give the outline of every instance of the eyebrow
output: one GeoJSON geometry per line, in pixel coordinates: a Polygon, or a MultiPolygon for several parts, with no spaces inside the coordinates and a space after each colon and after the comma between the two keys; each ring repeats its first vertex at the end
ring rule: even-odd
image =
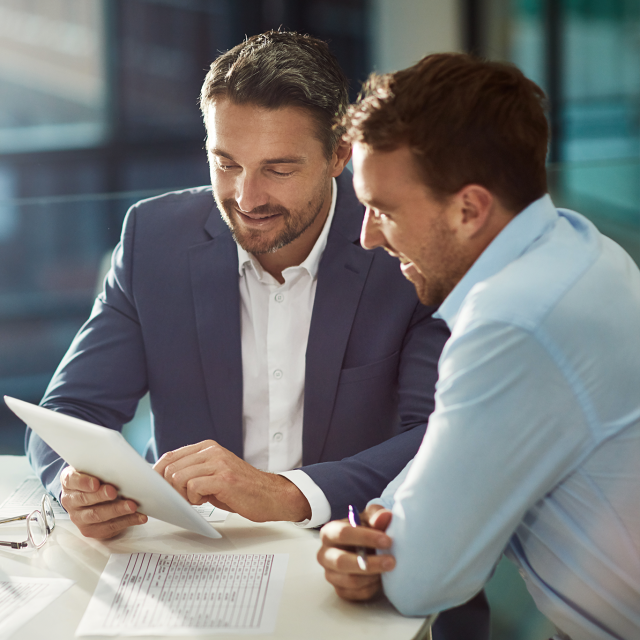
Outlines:
{"type": "MultiPolygon", "coordinates": [[[[386,203],[383,203],[382,201],[374,199],[368,200],[363,200],[358,198],[363,205],[369,208],[377,209],[383,211],[391,211],[392,207],[386,203]]],[[[358,196],[357,192],[356,194],[357,198],[358,196]]]]}
{"type": "Polygon", "coordinates": [[[371,208],[388,211],[392,208],[384,202],[374,199],[367,202],[367,206],[371,208]]]}
{"type": "MultiPolygon", "coordinates": [[[[266,159],[261,161],[261,165],[286,164],[306,164],[308,161],[308,157],[299,155],[300,156],[286,156],[266,159]]],[[[231,155],[223,150],[216,148],[211,148],[210,152],[215,155],[220,156],[235,162],[235,161],[231,155]]]]}

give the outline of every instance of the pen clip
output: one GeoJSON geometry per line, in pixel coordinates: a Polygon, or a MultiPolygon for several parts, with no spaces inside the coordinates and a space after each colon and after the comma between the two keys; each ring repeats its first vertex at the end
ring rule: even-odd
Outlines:
{"type": "Polygon", "coordinates": [[[348,519],[352,527],[360,526],[361,523],[358,512],[352,505],[349,505],[349,510],[348,519]]]}

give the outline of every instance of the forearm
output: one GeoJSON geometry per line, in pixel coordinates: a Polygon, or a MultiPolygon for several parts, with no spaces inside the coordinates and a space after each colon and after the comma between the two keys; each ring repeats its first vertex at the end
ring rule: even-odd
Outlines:
{"type": "Polygon", "coordinates": [[[467,557],[456,542],[448,548],[446,537],[458,534],[465,538],[466,532],[446,527],[439,533],[436,520],[429,529],[421,518],[420,525],[410,507],[405,503],[395,507],[392,512],[392,523],[387,532],[394,541],[389,553],[396,559],[396,568],[382,576],[384,592],[391,602],[405,616],[423,616],[455,607],[469,600],[482,589],[501,554],[500,545],[475,545],[470,540],[467,557]],[[425,537],[431,542],[425,544],[425,537]],[[450,552],[452,548],[456,549],[455,553],[450,552]]]}
{"type": "Polygon", "coordinates": [[[27,458],[34,472],[40,479],[43,485],[49,493],[59,500],[61,492],[60,473],[68,464],[40,438],[40,437],[27,427],[25,443],[27,458]]]}
{"type": "Polygon", "coordinates": [[[278,480],[276,485],[280,493],[277,501],[281,506],[281,516],[279,520],[294,522],[300,522],[311,519],[312,515],[311,507],[304,493],[299,489],[297,485],[287,478],[278,475],[278,478],[282,478],[283,482],[278,480]]]}
{"type": "Polygon", "coordinates": [[[395,493],[405,480],[409,470],[414,462],[412,458],[397,476],[389,483],[380,496],[369,501],[368,505],[376,505],[392,511],[394,503],[395,493]]]}
{"type": "Polygon", "coordinates": [[[304,528],[313,528],[321,526],[330,520],[331,512],[331,507],[323,491],[306,473],[299,469],[288,471],[278,473],[295,485],[306,500],[310,515],[304,518],[293,519],[292,521],[304,528]]]}

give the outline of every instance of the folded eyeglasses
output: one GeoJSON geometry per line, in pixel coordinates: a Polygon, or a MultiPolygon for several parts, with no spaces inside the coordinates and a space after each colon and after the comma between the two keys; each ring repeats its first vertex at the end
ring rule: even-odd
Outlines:
{"type": "Polygon", "coordinates": [[[31,513],[0,520],[0,524],[26,520],[27,534],[27,540],[20,542],[0,541],[0,546],[6,546],[15,549],[22,549],[27,547],[30,543],[37,549],[43,546],[49,537],[55,526],[55,517],[51,500],[47,494],[42,496],[41,509],[32,511],[31,513]]]}

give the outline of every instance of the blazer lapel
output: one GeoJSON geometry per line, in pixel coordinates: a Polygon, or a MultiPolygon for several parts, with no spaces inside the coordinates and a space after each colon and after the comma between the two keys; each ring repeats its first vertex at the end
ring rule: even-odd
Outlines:
{"type": "Polygon", "coordinates": [[[243,396],[240,321],[240,301],[239,294],[237,248],[230,233],[214,207],[205,228],[213,236],[210,241],[191,247],[189,253],[191,277],[200,354],[214,430],[214,437],[217,442],[237,455],[243,457],[242,416],[242,402],[243,396]]]}
{"type": "Polygon", "coordinates": [[[359,302],[374,255],[360,247],[358,240],[364,209],[357,201],[350,183],[349,173],[338,178],[338,199],[333,223],[318,271],[318,280],[306,354],[306,366],[303,427],[303,466],[320,462],[332,414],[345,352],[359,302]]]}

